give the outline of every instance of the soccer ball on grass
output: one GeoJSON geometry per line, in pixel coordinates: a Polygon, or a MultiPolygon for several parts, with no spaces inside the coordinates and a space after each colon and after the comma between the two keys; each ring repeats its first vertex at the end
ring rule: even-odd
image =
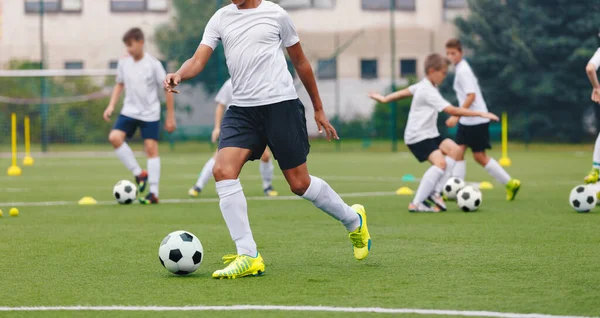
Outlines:
{"type": "Polygon", "coordinates": [[[456,200],[458,192],[465,187],[465,182],[459,178],[453,177],[448,180],[443,189],[443,193],[446,197],[447,199],[452,200],[456,200]]]}
{"type": "Polygon", "coordinates": [[[597,195],[593,188],[589,186],[583,185],[579,185],[572,189],[571,194],[570,192],[569,202],[574,209],[578,212],[583,213],[588,212],[593,209],[596,205],[597,195]]]}
{"type": "Polygon", "coordinates": [[[482,202],[482,194],[480,190],[475,188],[471,186],[466,186],[458,192],[457,197],[457,203],[460,209],[466,212],[473,212],[477,210],[481,206],[482,202]]]}
{"type": "Polygon", "coordinates": [[[137,196],[137,189],[136,185],[131,182],[127,180],[122,180],[115,185],[113,189],[113,194],[115,198],[119,204],[131,204],[136,200],[137,196]]]}
{"type": "Polygon", "coordinates": [[[161,264],[169,271],[177,275],[186,275],[195,272],[200,266],[203,259],[203,247],[199,239],[194,235],[187,231],[176,231],[167,235],[161,242],[158,253],[161,264]]]}

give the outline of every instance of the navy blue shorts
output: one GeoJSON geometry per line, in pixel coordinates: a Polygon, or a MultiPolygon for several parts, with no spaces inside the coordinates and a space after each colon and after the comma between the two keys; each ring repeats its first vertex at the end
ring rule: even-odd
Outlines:
{"type": "Polygon", "coordinates": [[[489,123],[484,123],[482,124],[469,126],[460,124],[459,123],[456,135],[455,140],[458,145],[465,145],[471,148],[472,152],[483,152],[487,149],[491,149],[489,130],[489,123]]]}
{"type": "Polygon", "coordinates": [[[268,144],[270,149],[282,170],[286,170],[298,167],[306,162],[310,147],[306,126],[305,109],[300,100],[296,99],[264,106],[250,107],[243,107],[231,106],[225,114],[221,124],[221,129],[219,149],[230,147],[242,148],[251,150],[250,160],[259,160],[268,144]]]}
{"type": "Polygon", "coordinates": [[[150,139],[159,140],[160,121],[151,122],[147,122],[125,116],[121,114],[117,119],[113,128],[114,129],[122,131],[126,133],[127,138],[132,138],[136,131],[139,126],[141,134],[143,139],[150,139]]]}
{"type": "Polygon", "coordinates": [[[409,149],[417,159],[419,162],[423,162],[427,161],[429,157],[434,151],[438,150],[440,145],[447,138],[441,137],[443,136],[439,136],[434,138],[424,140],[414,144],[407,145],[409,149]]]}

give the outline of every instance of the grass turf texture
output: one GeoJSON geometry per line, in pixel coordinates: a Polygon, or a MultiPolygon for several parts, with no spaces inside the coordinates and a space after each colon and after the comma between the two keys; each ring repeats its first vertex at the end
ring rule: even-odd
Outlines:
{"type": "MultiPolygon", "coordinates": [[[[222,267],[220,256],[235,250],[217,203],[187,203],[152,206],[81,206],[19,207],[21,214],[16,218],[8,217],[9,202],[76,201],[87,194],[101,201],[110,201],[112,187],[119,179],[130,179],[130,175],[114,156],[91,157],[36,158],[36,166],[24,168],[23,176],[15,178],[1,176],[0,207],[6,212],[0,223],[1,306],[138,305],[172,306],[249,304],[264,305],[309,305],[472,310],[573,315],[599,315],[600,277],[599,271],[600,211],[584,214],[575,213],[568,204],[569,192],[589,169],[591,154],[575,153],[571,148],[512,151],[513,166],[508,171],[524,182],[516,202],[505,202],[503,188],[497,184],[495,190],[485,191],[482,209],[475,213],[463,213],[451,202],[449,212],[438,214],[409,214],[406,210],[410,197],[393,196],[348,198],[347,203],[363,203],[367,208],[374,248],[368,260],[356,262],[343,227],[305,201],[248,201],[249,213],[255,237],[268,266],[265,277],[222,281],[210,279],[210,273],[222,267]],[[160,266],[157,255],[159,243],[167,233],[180,229],[191,231],[201,239],[205,250],[205,259],[199,271],[187,277],[175,277],[160,266]]],[[[316,153],[309,158],[310,173],[325,178],[340,193],[393,191],[403,184],[398,180],[406,172],[420,176],[427,167],[405,154],[356,152],[316,153]]],[[[183,199],[210,153],[197,154],[163,152],[162,157],[161,199],[183,199]]],[[[249,163],[241,178],[247,197],[262,196],[257,163],[249,163]]],[[[482,168],[469,160],[467,180],[492,181],[482,168]]],[[[278,171],[274,185],[281,195],[292,195],[278,171]]],[[[253,316],[300,316],[308,313],[268,313],[251,311],[243,314],[253,316]]],[[[201,197],[216,198],[213,183],[209,185],[201,197]]],[[[146,316],[152,313],[113,313],[103,315],[146,316]]],[[[236,312],[210,312],[211,316],[235,316],[236,312]]],[[[156,313],[157,316],[173,317],[192,313],[156,313]]],[[[64,316],[65,312],[43,312],[39,316],[64,316]]],[[[349,314],[307,314],[313,316],[345,316],[349,314]]],[[[9,159],[1,159],[4,166],[9,166],[9,159]]],[[[417,183],[404,184],[416,190],[417,183]]]]}

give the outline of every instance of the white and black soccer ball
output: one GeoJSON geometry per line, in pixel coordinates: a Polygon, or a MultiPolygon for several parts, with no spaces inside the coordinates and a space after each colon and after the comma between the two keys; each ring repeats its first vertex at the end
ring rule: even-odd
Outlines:
{"type": "Polygon", "coordinates": [[[466,185],[464,181],[459,178],[453,177],[448,180],[443,189],[443,193],[446,197],[447,199],[452,200],[456,200],[458,192],[463,189],[466,185]]]}
{"type": "Polygon", "coordinates": [[[167,235],[161,242],[158,253],[161,264],[169,271],[177,275],[186,275],[195,272],[200,266],[203,259],[203,247],[199,239],[194,235],[187,231],[176,231],[167,235]]]}
{"type": "Polygon", "coordinates": [[[569,202],[574,209],[578,212],[588,212],[592,210],[596,205],[597,198],[595,190],[592,187],[584,185],[580,185],[573,188],[570,194],[569,202]]]}
{"type": "Polygon", "coordinates": [[[460,209],[465,212],[473,212],[477,210],[481,206],[482,202],[482,194],[480,190],[471,186],[466,186],[458,192],[457,197],[457,203],[460,209]]]}
{"type": "Polygon", "coordinates": [[[113,189],[113,194],[116,200],[120,204],[131,204],[136,200],[137,196],[137,186],[130,181],[126,180],[122,180],[115,185],[113,189]]]}

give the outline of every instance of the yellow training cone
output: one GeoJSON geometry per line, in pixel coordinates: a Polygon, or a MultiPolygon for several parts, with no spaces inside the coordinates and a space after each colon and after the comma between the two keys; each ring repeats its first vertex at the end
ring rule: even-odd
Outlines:
{"type": "Polygon", "coordinates": [[[479,189],[484,190],[490,190],[494,188],[494,187],[490,182],[484,181],[485,182],[481,182],[479,186],[479,189]]]}
{"type": "Polygon", "coordinates": [[[414,191],[407,187],[400,187],[396,192],[397,195],[413,195],[414,193],[414,191]]]}
{"type": "Polygon", "coordinates": [[[93,205],[97,204],[97,201],[92,197],[87,196],[85,197],[84,197],[80,200],[78,202],[79,205],[93,205]]]}
{"type": "Polygon", "coordinates": [[[9,167],[7,171],[8,176],[20,176],[22,172],[21,168],[15,165],[13,165],[9,167]]]}
{"type": "Polygon", "coordinates": [[[512,164],[512,162],[510,158],[506,157],[501,157],[498,162],[503,167],[510,167],[512,164]]]}

